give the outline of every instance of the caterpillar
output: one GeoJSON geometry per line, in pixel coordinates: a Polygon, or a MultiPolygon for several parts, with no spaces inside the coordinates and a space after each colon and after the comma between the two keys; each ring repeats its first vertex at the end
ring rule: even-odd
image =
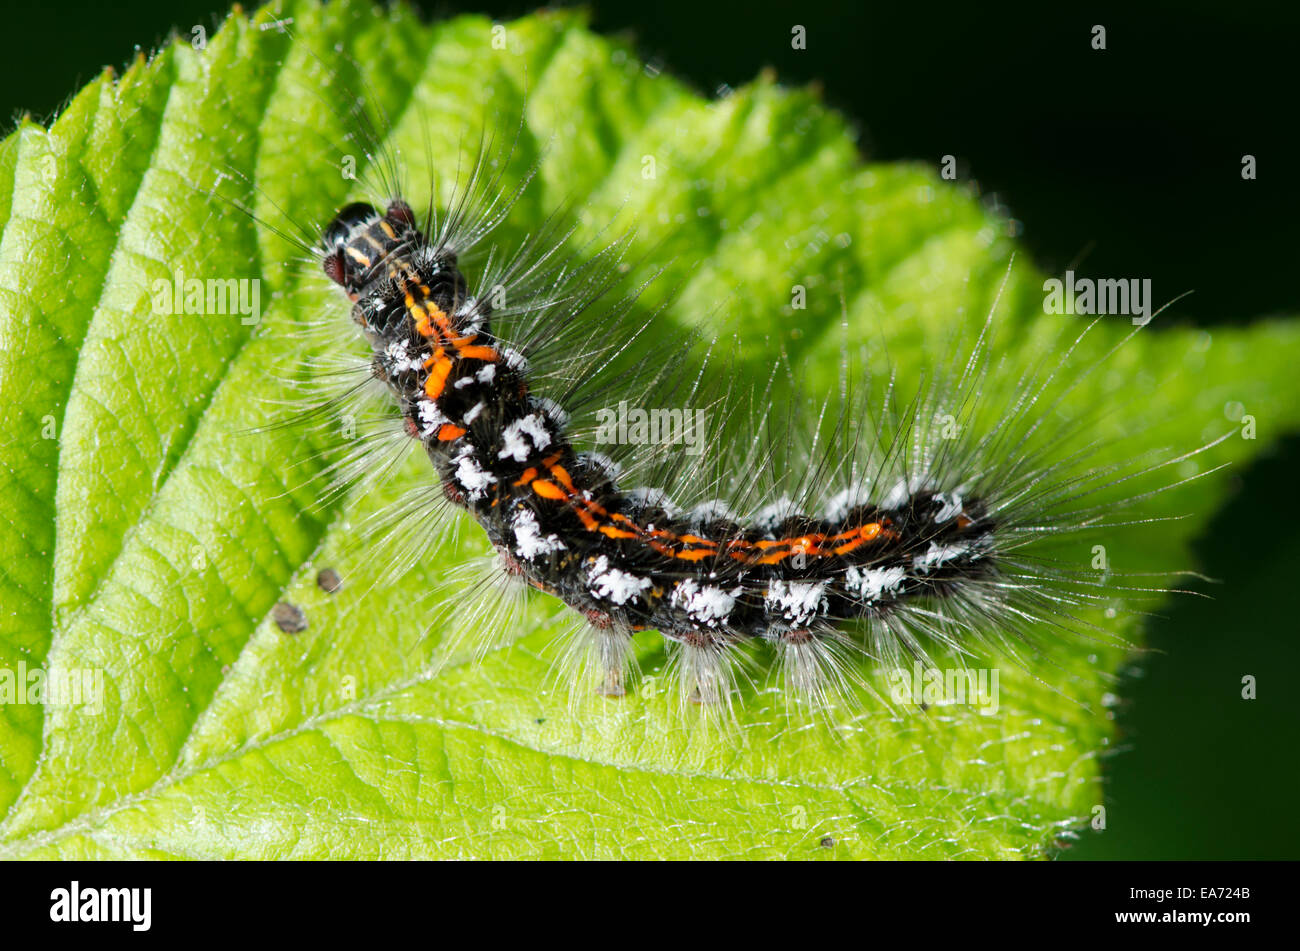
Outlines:
{"type": "MultiPolygon", "coordinates": [[[[1064,327],[1057,362],[1020,378],[1000,404],[987,397],[996,302],[972,344],[934,343],[952,362],[914,385],[890,377],[877,408],[842,391],[827,434],[823,413],[776,436],[772,384],[745,406],[731,394],[702,400],[738,426],[707,441],[711,451],[699,460],[666,446],[616,446],[617,461],[592,446],[578,419],[633,392],[657,405],[700,399],[708,362],[689,363],[690,340],[652,351],[630,317],[642,287],[612,295],[626,269],[627,237],[570,252],[561,214],[509,256],[491,238],[529,184],[504,185],[514,147],[499,155],[484,140],[442,214],[432,188],[422,216],[402,194],[398,157],[357,96],[350,117],[374,175],[371,199],[348,202],[302,247],[345,298],[370,351],[363,373],[382,387],[408,444],[423,448],[444,506],[466,512],[487,536],[504,579],[560,599],[579,621],[573,657],[599,694],[616,698],[628,690],[636,634],[657,630],[670,645],[681,699],[709,708],[729,706],[750,645],[770,646],[794,693],[821,701],[861,684],[858,656],[897,666],[908,657],[931,663],[935,648],[962,658],[992,647],[1023,663],[1026,649],[1037,655],[1043,632],[1107,639],[1111,634],[1084,617],[1088,609],[1163,587],[1117,585],[1117,575],[1075,568],[1050,552],[1048,546],[1142,518],[1119,514],[1179,481],[1117,497],[1114,487],[1184,461],[1202,450],[1131,464],[1088,465],[1087,421],[1054,418],[1061,399],[1096,367],[1071,368],[1070,356],[1099,321],[1064,327]],[[811,432],[811,449],[792,448],[801,426],[811,432]],[[462,263],[479,253],[477,274],[462,263]]],[[[452,590],[448,612],[465,612],[468,593],[452,590]]],[[[373,464],[361,453],[348,460],[362,471],[373,464]]],[[[475,615],[471,628],[500,623],[475,615]]]]}
{"type": "MultiPolygon", "coordinates": [[[[720,505],[681,513],[662,492],[620,488],[615,472],[600,458],[577,453],[566,434],[567,413],[553,402],[530,395],[527,359],[492,334],[490,301],[470,294],[453,248],[428,240],[408,203],[395,199],[384,212],[359,202],[343,208],[325,232],[323,270],[353,301],[352,315],[374,349],[373,374],[387,385],[399,406],[409,435],[423,443],[449,501],[469,511],[486,532],[509,571],[582,613],[608,641],[605,689],[615,694],[623,689],[623,662],[631,633],[654,628],[689,652],[712,655],[740,638],[766,638],[788,648],[823,637],[830,621],[884,615],[905,599],[943,597],[975,578],[992,578],[997,522],[982,499],[953,491],[896,492],[876,502],[852,488],[836,496],[822,515],[803,514],[787,499],[772,503],[746,523],[720,505]]],[[[702,677],[694,686],[709,700],[716,681],[702,677]]]]}
{"type": "MultiPolygon", "coordinates": [[[[717,500],[684,511],[662,489],[622,484],[618,467],[601,454],[575,449],[565,408],[535,393],[528,358],[495,332],[491,299],[474,293],[459,266],[455,231],[430,236],[406,201],[395,197],[382,212],[369,203],[350,203],[328,224],[320,245],[321,267],[351,302],[351,315],[373,350],[370,371],[397,403],[406,433],[424,447],[447,502],[468,512],[486,533],[506,574],[561,600],[589,623],[599,667],[598,692],[623,694],[635,633],[656,629],[679,650],[685,696],[705,704],[726,700],[730,690],[729,653],[747,641],[765,641],[779,651],[801,690],[818,691],[844,644],[841,624],[863,619],[908,649],[923,651],[913,631],[924,631],[956,643],[1052,610],[1059,616],[1089,597],[1066,571],[1031,568],[1015,554],[1028,537],[1083,528],[1097,512],[1061,508],[1091,491],[1075,478],[1052,484],[1053,470],[1033,468],[1014,456],[983,472],[950,463],[883,486],[879,470],[829,495],[818,511],[785,497],[765,501],[746,517],[717,500]]],[[[965,464],[987,456],[988,441],[965,464]]]]}

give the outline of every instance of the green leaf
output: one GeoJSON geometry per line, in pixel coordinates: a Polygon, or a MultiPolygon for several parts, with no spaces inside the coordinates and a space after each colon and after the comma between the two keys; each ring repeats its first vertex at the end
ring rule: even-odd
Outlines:
{"type": "MultiPolygon", "coordinates": [[[[1038,676],[1004,663],[997,715],[962,706],[901,713],[868,698],[833,729],[762,689],[747,690],[734,732],[705,731],[670,716],[657,635],[637,645],[647,677],[628,697],[573,713],[547,677],[556,654],[556,602],[538,595],[482,662],[431,667],[442,630],[430,627],[431,590],[486,545],[470,526],[403,552],[359,547],[360,524],[432,484],[419,458],[368,494],[328,498],[325,447],[291,429],[253,433],[285,388],[278,369],[304,357],[302,326],[332,314],[346,343],[346,307],[304,277],[290,243],[207,193],[220,180],[265,217],[324,222],[355,186],[337,173],[347,129],[320,89],[330,69],[365,86],[370,104],[390,119],[410,184],[453,177],[467,137],[505,115],[525,117],[506,186],[537,160],[541,170],[506,223],[505,237],[523,235],[568,201],[584,240],[616,218],[637,223],[632,253],[667,270],[646,293],[645,308],[667,303],[667,328],[695,326],[740,337],[739,377],[760,381],[783,348],[811,390],[834,385],[845,333],[907,375],[943,356],[937,343],[982,321],[998,296],[997,372],[1009,380],[1042,359],[1060,329],[1042,314],[1042,275],[1014,251],[1007,221],[926,166],[863,164],[843,120],[809,93],[762,79],[715,103],[643,68],[625,45],[590,34],[578,14],[545,12],[506,25],[507,48],[494,49],[491,21],[467,16],[428,26],[401,7],[377,15],[365,4],[293,5],[293,34],[273,28],[271,13],[235,14],[201,51],[181,42],[87,86],[48,130],[26,121],[0,146],[0,604],[0,670],[102,675],[102,705],[0,702],[0,857],[1041,857],[1100,801],[1099,759],[1112,738],[1102,694],[1125,655],[1117,647],[1067,643],[1038,676]],[[263,320],[154,314],[150,288],[177,275],[261,280],[263,320]],[[270,618],[279,601],[302,607],[309,627],[287,635],[270,618]],[[338,569],[346,586],[328,595],[314,581],[320,567],[338,569]],[[806,286],[810,305],[793,320],[791,285],[806,286]]],[[[1300,340],[1295,321],[1209,331],[1150,328],[1074,390],[1063,412],[1113,405],[1096,431],[1186,450],[1229,428],[1224,405],[1238,403],[1257,420],[1259,439],[1232,438],[1179,474],[1243,460],[1299,422],[1300,381],[1286,359],[1300,340]]],[[[1107,540],[1112,565],[1132,570],[1188,566],[1187,546],[1224,496],[1226,473],[1218,472],[1151,501],[1149,515],[1194,514],[1107,540]]],[[[1077,351],[1078,366],[1091,366],[1128,328],[1104,323],[1077,351]]],[[[1136,640],[1135,621],[1106,622],[1136,640]]]]}

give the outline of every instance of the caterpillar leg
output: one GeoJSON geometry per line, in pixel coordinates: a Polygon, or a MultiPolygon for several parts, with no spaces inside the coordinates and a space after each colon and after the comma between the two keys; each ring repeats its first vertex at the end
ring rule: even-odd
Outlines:
{"type": "Polygon", "coordinates": [[[635,669],[630,629],[614,620],[609,614],[595,610],[582,611],[583,618],[578,630],[573,633],[562,673],[571,680],[571,700],[576,704],[581,703],[583,693],[613,699],[626,696],[628,682],[635,669]]]}

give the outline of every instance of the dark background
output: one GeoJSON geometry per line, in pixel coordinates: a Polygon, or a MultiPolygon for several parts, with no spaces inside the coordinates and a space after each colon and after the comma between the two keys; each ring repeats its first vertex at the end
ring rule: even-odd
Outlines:
{"type": "MultiPolygon", "coordinates": [[[[1166,316],[1204,326],[1240,324],[1271,314],[1300,314],[1295,282],[1300,184],[1295,138],[1300,69],[1300,5],[1186,1],[1131,4],[944,5],[903,0],[869,3],[716,2],[591,2],[596,30],[632,34],[641,54],[709,94],[723,83],[739,87],[768,65],[788,84],[819,82],[827,100],[860,125],[864,153],[875,160],[917,159],[935,163],[947,152],[1024,224],[1021,242],[1048,273],[1072,267],[1083,276],[1149,276],[1160,300],[1194,289],[1166,316]],[[807,27],[808,50],[792,51],[789,32],[796,22],[807,27]],[[1256,155],[1258,180],[1241,180],[1241,156],[1256,155]],[[1107,28],[1107,51],[1089,48],[1093,23],[1107,28]]],[[[1160,651],[1122,684],[1121,752],[1106,763],[1108,830],[1086,834],[1065,858],[1300,858],[1298,716],[1286,680],[1300,672],[1294,585],[1300,562],[1300,533],[1289,530],[1300,468],[1300,438],[1293,437],[1237,478],[1239,491],[1198,546],[1202,568],[1217,579],[1213,601],[1179,598],[1149,630],[1149,644],[1160,651]],[[1258,676],[1259,700],[1239,700],[1241,673],[1258,676]]],[[[104,64],[123,65],[138,46],[149,51],[174,27],[213,26],[226,9],[218,0],[131,0],[109,4],[27,4],[6,10],[7,43],[0,65],[0,117],[28,112],[46,119],[104,64]]],[[[471,10],[505,18],[529,12],[530,4],[485,2],[420,4],[431,16],[471,10]]]]}

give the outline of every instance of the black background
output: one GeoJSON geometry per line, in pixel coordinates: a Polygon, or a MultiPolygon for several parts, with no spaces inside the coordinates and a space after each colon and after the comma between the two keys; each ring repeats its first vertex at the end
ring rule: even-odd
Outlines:
{"type": "MultiPolygon", "coordinates": [[[[1300,311],[1295,285],[1300,176],[1295,149],[1300,5],[1178,2],[1000,5],[915,3],[706,3],[675,1],[590,3],[597,31],[631,33],[641,54],[710,94],[719,84],[742,85],[767,65],[787,84],[820,83],[826,99],[861,127],[863,152],[873,160],[938,160],[948,153],[1024,225],[1021,241],[1044,271],[1151,277],[1158,302],[1193,289],[1167,316],[1210,328],[1300,311]],[[795,23],[807,27],[807,51],[792,51],[789,32],[795,23]],[[1255,154],[1259,179],[1242,181],[1241,159],[1255,154]],[[1107,27],[1107,50],[1090,48],[1092,25],[1107,27]]],[[[1148,632],[1151,645],[1163,651],[1122,687],[1122,753],[1106,762],[1108,831],[1089,835],[1065,853],[1067,858],[1300,858],[1300,824],[1294,817],[1299,767],[1294,680],[1300,667],[1294,592],[1300,541],[1290,526],[1300,462],[1300,439],[1292,437],[1252,468],[1236,474],[1239,491],[1197,547],[1203,570],[1221,580],[1213,602],[1177,600],[1148,632]],[[1239,699],[1241,673],[1258,676],[1260,698],[1250,704],[1239,699]]],[[[110,4],[29,4],[6,10],[7,47],[0,61],[0,115],[48,117],[104,64],[122,65],[137,46],[149,51],[175,27],[214,26],[225,6],[212,0],[133,0],[110,4]]],[[[530,11],[525,3],[423,4],[430,16],[466,10],[505,18],[530,11]]]]}

